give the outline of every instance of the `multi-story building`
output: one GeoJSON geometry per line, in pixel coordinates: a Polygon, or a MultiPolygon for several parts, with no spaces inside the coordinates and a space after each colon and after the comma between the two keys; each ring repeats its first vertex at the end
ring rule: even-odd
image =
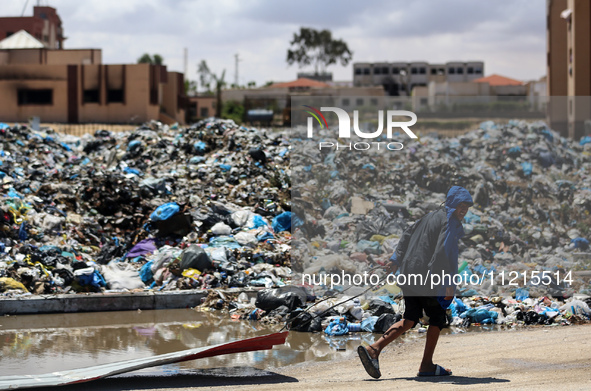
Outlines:
{"type": "MultiPolygon", "coordinates": [[[[68,50],[55,48],[51,43],[55,37],[49,39],[50,46],[43,44],[32,33],[19,30],[0,41],[0,122],[26,122],[32,117],[39,117],[42,122],[71,123],[141,123],[154,119],[169,123],[177,122],[184,123],[186,102],[183,73],[169,72],[165,66],[145,64],[102,64],[102,49],[78,49],[68,50]]],[[[35,7],[35,13],[50,20],[61,21],[52,7],[35,7]]],[[[62,37],[63,32],[60,23],[49,31],[56,31],[56,37],[62,37]]],[[[1,18],[10,20],[13,25],[18,25],[16,18],[1,18]]]]}
{"type": "Polygon", "coordinates": [[[0,17],[0,40],[9,37],[19,31],[24,30],[41,42],[46,48],[57,49],[63,49],[63,43],[65,39],[62,26],[62,22],[55,8],[44,6],[34,6],[33,17],[0,17]]]}
{"type": "Polygon", "coordinates": [[[414,87],[426,86],[431,82],[468,82],[482,77],[484,73],[484,65],[483,61],[461,62],[454,61],[443,64],[430,64],[426,62],[393,62],[359,63],[353,63],[353,86],[358,87],[365,87],[382,86],[389,96],[410,96],[414,87]]]}
{"type": "Polygon", "coordinates": [[[585,134],[591,134],[591,4],[588,0],[547,0],[547,85],[549,98],[548,111],[548,120],[553,128],[562,132],[572,138],[578,139],[585,134]]]}

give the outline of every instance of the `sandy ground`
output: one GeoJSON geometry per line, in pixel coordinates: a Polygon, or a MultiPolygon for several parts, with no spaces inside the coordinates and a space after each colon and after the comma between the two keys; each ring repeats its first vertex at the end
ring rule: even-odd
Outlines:
{"type": "Polygon", "coordinates": [[[164,390],[254,390],[258,391],[273,390],[436,390],[591,390],[591,324],[578,326],[529,328],[518,331],[508,330],[504,331],[448,335],[441,335],[435,355],[435,362],[453,370],[453,376],[437,378],[417,378],[416,374],[424,345],[424,338],[386,348],[379,359],[383,378],[377,380],[370,378],[365,372],[354,350],[344,353],[343,360],[318,363],[308,363],[265,371],[251,370],[249,376],[244,376],[238,371],[231,372],[205,370],[198,374],[190,373],[169,377],[144,377],[134,376],[106,379],[84,384],[52,389],[67,391],[82,389],[86,391],[103,390],[164,390]]]}

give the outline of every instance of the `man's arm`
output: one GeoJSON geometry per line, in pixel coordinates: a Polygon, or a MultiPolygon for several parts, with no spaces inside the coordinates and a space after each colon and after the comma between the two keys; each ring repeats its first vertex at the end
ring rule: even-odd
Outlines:
{"type": "Polygon", "coordinates": [[[395,273],[400,266],[400,262],[402,262],[407,251],[411,236],[418,221],[412,225],[406,228],[403,233],[398,243],[396,250],[390,258],[390,264],[386,272],[395,273]]]}

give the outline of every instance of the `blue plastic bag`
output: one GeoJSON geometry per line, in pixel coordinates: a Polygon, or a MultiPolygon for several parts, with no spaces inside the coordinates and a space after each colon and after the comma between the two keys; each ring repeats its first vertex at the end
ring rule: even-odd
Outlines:
{"type": "Polygon", "coordinates": [[[333,320],[333,321],[329,323],[329,324],[324,331],[325,334],[333,336],[338,336],[343,335],[348,333],[347,321],[342,322],[339,320],[333,320]]]}
{"type": "Polygon", "coordinates": [[[139,273],[141,278],[144,283],[147,283],[153,279],[153,274],[151,268],[151,267],[153,263],[153,259],[142,266],[139,273]]]}
{"type": "Polygon", "coordinates": [[[163,221],[168,219],[180,211],[180,207],[174,202],[170,202],[159,206],[150,216],[151,221],[163,221]]]}
{"type": "Polygon", "coordinates": [[[276,232],[289,231],[291,228],[291,212],[284,212],[272,219],[272,227],[275,233],[276,232]]]}
{"type": "Polygon", "coordinates": [[[361,321],[361,330],[369,332],[373,332],[376,323],[379,317],[375,316],[371,316],[361,321]]]}

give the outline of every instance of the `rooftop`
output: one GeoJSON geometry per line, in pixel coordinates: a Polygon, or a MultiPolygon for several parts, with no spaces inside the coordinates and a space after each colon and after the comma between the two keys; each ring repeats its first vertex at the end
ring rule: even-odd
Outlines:
{"type": "Polygon", "coordinates": [[[495,74],[488,76],[473,80],[475,82],[489,83],[490,86],[496,86],[519,85],[523,85],[524,82],[495,74]]]}
{"type": "Polygon", "coordinates": [[[0,49],[22,49],[41,48],[45,48],[44,44],[35,38],[24,30],[20,30],[12,35],[0,41],[0,49]]]}
{"type": "Polygon", "coordinates": [[[292,82],[277,83],[273,84],[268,88],[293,88],[314,87],[320,87],[318,88],[330,87],[330,85],[326,83],[306,78],[300,78],[292,82]]]}

